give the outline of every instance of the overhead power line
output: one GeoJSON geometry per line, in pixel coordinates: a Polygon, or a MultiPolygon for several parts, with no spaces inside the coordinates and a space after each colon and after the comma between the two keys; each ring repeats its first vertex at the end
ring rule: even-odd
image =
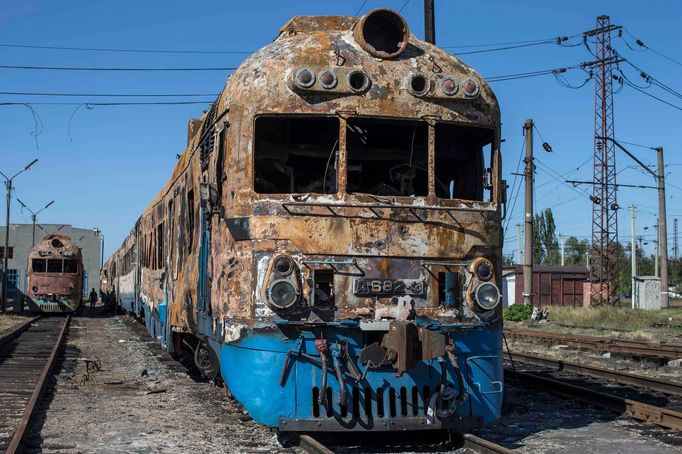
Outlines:
{"type": "Polygon", "coordinates": [[[236,67],[155,67],[82,67],[41,66],[9,65],[0,65],[0,69],[34,70],[49,71],[121,71],[144,72],[150,71],[163,72],[203,71],[233,71],[237,69],[236,67]]]}
{"type": "Polygon", "coordinates": [[[21,105],[25,106],[42,105],[62,105],[77,106],[81,105],[98,106],[121,106],[144,105],[181,105],[204,104],[212,104],[214,100],[207,100],[205,101],[170,101],[166,102],[160,101],[148,101],[150,102],[142,101],[120,102],[32,102],[28,103],[22,102],[0,102],[0,106],[8,106],[21,105]]]}
{"type": "Polygon", "coordinates": [[[215,97],[219,95],[207,93],[203,94],[178,94],[144,93],[135,94],[131,93],[69,93],[47,92],[0,92],[0,95],[21,96],[36,96],[59,97],[215,97]]]}
{"type": "Polygon", "coordinates": [[[140,49],[118,48],[104,48],[82,47],[49,46],[43,45],[11,44],[7,43],[0,43],[0,47],[11,48],[19,48],[68,51],[97,52],[132,53],[151,53],[174,54],[249,54],[254,53],[251,51],[235,51],[191,50],[163,49],[140,49]]]}
{"type": "Polygon", "coordinates": [[[636,44],[642,48],[646,49],[678,65],[682,66],[682,62],[679,61],[660,52],[653,49],[646,44],[640,39],[633,35],[627,28],[622,29],[633,39],[635,40],[636,44]]]}

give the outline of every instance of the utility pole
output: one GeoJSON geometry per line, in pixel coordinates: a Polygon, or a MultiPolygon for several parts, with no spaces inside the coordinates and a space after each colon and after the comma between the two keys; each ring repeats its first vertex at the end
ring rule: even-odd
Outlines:
{"type": "Polygon", "coordinates": [[[673,257],[676,261],[679,257],[678,234],[678,220],[676,217],[674,220],[673,245],[673,257]]]}
{"type": "Polygon", "coordinates": [[[7,300],[7,275],[8,267],[9,245],[10,215],[11,194],[13,179],[25,171],[29,170],[39,159],[35,159],[27,165],[21,170],[17,172],[11,177],[7,177],[4,173],[0,172],[0,173],[5,179],[5,184],[7,193],[6,196],[6,226],[4,246],[2,284],[2,303],[0,308],[0,312],[5,313],[7,300]]]}
{"type": "Polygon", "coordinates": [[[533,151],[533,119],[527,119],[524,124],[523,129],[525,137],[525,168],[524,172],[525,178],[525,199],[524,232],[525,236],[523,269],[524,281],[523,296],[524,304],[532,304],[533,262],[533,183],[534,172],[533,151]]]}
{"type": "Polygon", "coordinates": [[[660,237],[659,245],[661,253],[661,308],[669,308],[668,293],[668,261],[667,238],[667,221],[665,191],[665,171],[662,147],[656,147],[658,168],[657,176],[658,184],[660,231],[659,237],[660,237]]]}
{"type": "Polygon", "coordinates": [[[630,205],[631,211],[631,296],[633,308],[634,306],[635,279],[637,271],[636,241],[635,218],[635,212],[636,208],[634,204],[630,205]]]}
{"type": "Polygon", "coordinates": [[[425,31],[425,41],[434,44],[436,43],[435,30],[435,19],[434,0],[424,0],[424,9],[425,31]]]}
{"type": "Polygon", "coordinates": [[[565,239],[566,239],[564,235],[560,234],[559,237],[561,244],[561,265],[562,267],[565,266],[565,239]]]}
{"type": "Polygon", "coordinates": [[[517,230],[517,264],[522,264],[522,235],[521,224],[516,224],[517,230]]]}
{"type": "Polygon", "coordinates": [[[36,225],[37,215],[41,212],[46,209],[54,203],[55,200],[51,201],[42,208],[36,212],[33,212],[27,205],[17,198],[17,200],[21,205],[22,207],[26,209],[31,213],[32,217],[33,230],[32,231],[32,247],[35,246],[35,241],[36,225]]]}
{"type": "Polygon", "coordinates": [[[654,276],[659,277],[659,261],[660,239],[659,218],[657,217],[654,227],[655,231],[655,247],[654,276]]]}

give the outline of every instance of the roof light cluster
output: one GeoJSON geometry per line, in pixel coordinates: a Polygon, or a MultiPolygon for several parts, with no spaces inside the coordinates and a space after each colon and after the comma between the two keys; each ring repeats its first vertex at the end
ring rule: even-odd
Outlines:
{"type": "Polygon", "coordinates": [[[407,90],[413,95],[419,97],[451,98],[459,93],[466,98],[475,98],[480,92],[480,87],[478,82],[472,78],[466,78],[459,82],[454,76],[447,75],[443,76],[436,76],[439,78],[432,80],[421,73],[413,73],[408,76],[406,83],[407,90]]]}
{"type": "Polygon", "coordinates": [[[364,71],[360,69],[352,69],[340,68],[337,70],[330,68],[324,68],[316,71],[308,67],[301,67],[295,70],[290,86],[297,91],[323,92],[350,93],[361,94],[366,92],[371,86],[372,82],[368,74],[364,71]]]}

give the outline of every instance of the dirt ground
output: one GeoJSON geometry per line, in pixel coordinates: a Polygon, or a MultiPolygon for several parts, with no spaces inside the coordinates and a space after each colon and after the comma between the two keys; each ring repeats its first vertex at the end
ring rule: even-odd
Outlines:
{"type": "MultiPolygon", "coordinates": [[[[254,422],[236,402],[226,397],[222,389],[189,376],[186,369],[163,352],[139,324],[123,316],[106,318],[77,317],[71,323],[65,356],[42,404],[37,419],[26,439],[26,452],[65,453],[278,453],[301,452],[299,448],[292,447],[292,440],[254,422]],[[99,360],[101,369],[87,372],[85,359],[99,360]]],[[[665,431],[547,394],[521,390],[510,384],[507,389],[503,418],[497,423],[480,431],[479,435],[521,452],[532,453],[556,452],[593,453],[672,453],[681,451],[664,442],[665,431]]],[[[414,446],[387,449],[361,444],[347,452],[414,452],[414,446]]],[[[459,452],[442,446],[436,452],[459,452]]],[[[348,443],[358,440],[352,435],[348,443]]]]}
{"type": "Polygon", "coordinates": [[[0,336],[14,327],[29,320],[31,316],[16,315],[10,314],[2,314],[0,317],[0,336]]]}
{"type": "Polygon", "coordinates": [[[208,383],[193,380],[182,366],[174,361],[138,329],[131,329],[132,322],[122,317],[108,318],[74,318],[69,330],[66,354],[52,392],[38,417],[38,423],[28,438],[27,452],[62,453],[230,453],[293,452],[282,447],[273,431],[252,421],[237,404],[226,397],[221,389],[208,383]],[[86,372],[86,358],[100,360],[101,370],[86,372]]]}

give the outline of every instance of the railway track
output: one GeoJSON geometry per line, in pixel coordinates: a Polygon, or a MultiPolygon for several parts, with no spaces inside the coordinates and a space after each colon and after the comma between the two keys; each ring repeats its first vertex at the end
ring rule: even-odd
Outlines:
{"type": "Polygon", "coordinates": [[[576,363],[528,354],[516,352],[511,352],[511,358],[516,362],[547,367],[553,370],[570,372],[595,378],[611,380],[621,384],[630,385],[655,391],[670,395],[678,396],[682,396],[682,384],[660,379],[589,365],[576,363]]]}
{"type": "Polygon", "coordinates": [[[564,344],[574,348],[604,352],[611,352],[641,357],[666,358],[682,358],[682,344],[673,344],[662,342],[643,342],[631,340],[616,339],[582,335],[568,335],[521,328],[505,328],[504,332],[509,340],[516,339],[536,341],[557,344],[564,344]]]}
{"type": "Polygon", "coordinates": [[[591,404],[619,414],[625,414],[635,419],[682,432],[682,413],[664,407],[660,407],[602,392],[570,383],[562,379],[550,378],[533,373],[526,372],[505,368],[505,378],[510,381],[519,381],[522,386],[534,388],[591,404]]]}
{"type": "Polygon", "coordinates": [[[682,397],[682,384],[657,378],[649,377],[611,369],[566,361],[534,355],[530,355],[526,353],[511,352],[511,356],[514,361],[539,366],[543,366],[558,371],[564,371],[595,378],[610,380],[625,385],[637,386],[639,388],[644,388],[670,395],[682,397]]]}
{"type": "MultiPolygon", "coordinates": [[[[514,451],[489,441],[471,434],[463,434],[461,440],[460,447],[479,454],[510,454],[514,451]]],[[[318,439],[310,435],[299,435],[299,447],[305,452],[309,454],[333,454],[337,451],[326,446],[318,439]]]]}
{"type": "Polygon", "coordinates": [[[65,318],[43,318],[37,317],[22,325],[0,339],[0,451],[12,454],[17,451],[39,400],[44,390],[65,337],[65,333],[70,321],[70,315],[65,318]]]}

